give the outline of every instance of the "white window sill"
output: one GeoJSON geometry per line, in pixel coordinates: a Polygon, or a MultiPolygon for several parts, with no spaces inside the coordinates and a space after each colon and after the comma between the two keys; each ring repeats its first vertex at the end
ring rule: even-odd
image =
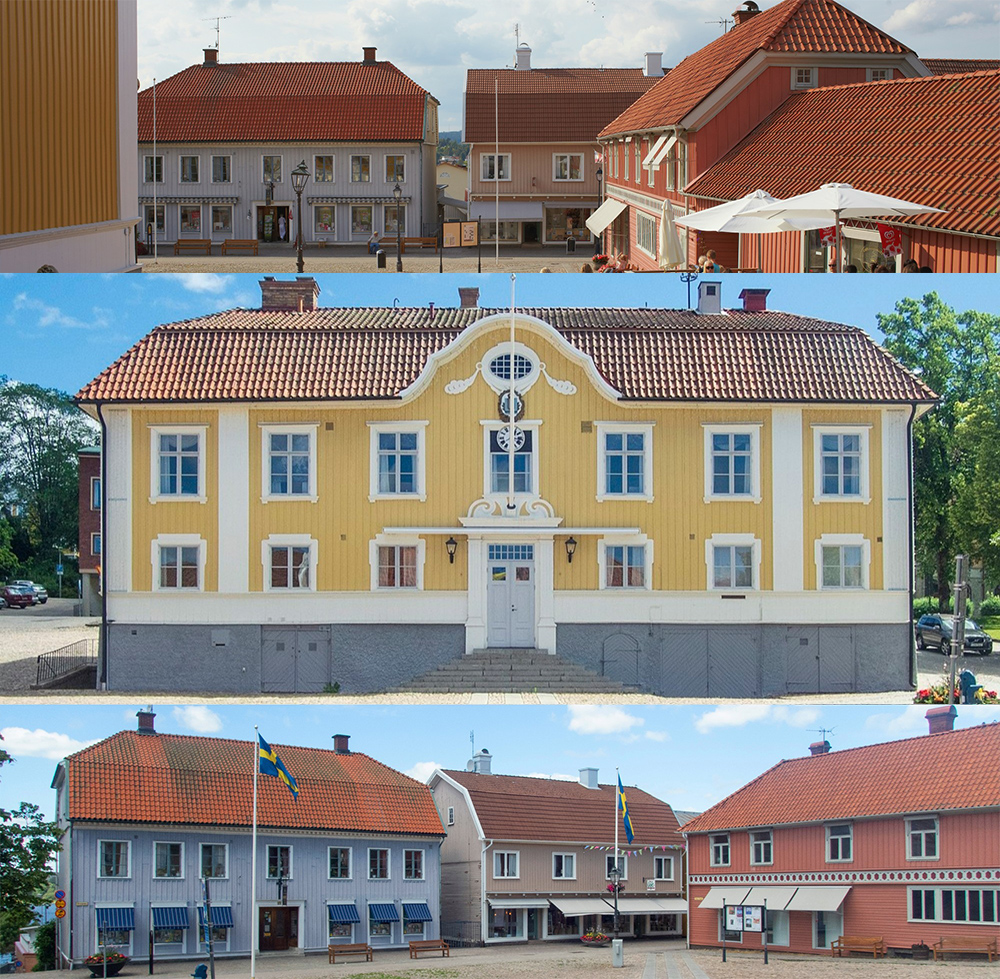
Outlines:
{"type": "Polygon", "coordinates": [[[304,494],[276,494],[274,495],[265,495],[261,497],[261,502],[265,504],[272,502],[309,502],[314,503],[318,502],[318,495],[304,494]]]}
{"type": "Polygon", "coordinates": [[[426,502],[427,497],[425,493],[378,493],[368,497],[369,502],[384,501],[413,501],[426,502]]]}
{"type": "Polygon", "coordinates": [[[624,493],[619,494],[611,493],[612,494],[604,493],[596,495],[597,502],[630,501],[637,501],[650,503],[654,502],[654,498],[652,494],[636,493],[632,493],[628,494],[624,493]]]}
{"type": "Polygon", "coordinates": [[[762,496],[746,493],[748,494],[713,494],[703,498],[705,503],[708,504],[715,502],[750,502],[757,504],[762,503],[762,496]]]}
{"type": "Polygon", "coordinates": [[[867,505],[871,503],[871,498],[858,495],[832,495],[814,495],[813,500],[814,505],[825,503],[839,503],[860,504],[867,505]]]}
{"type": "Polygon", "coordinates": [[[198,503],[203,504],[207,503],[207,495],[187,494],[163,494],[149,497],[149,502],[154,505],[160,503],[198,503]]]}

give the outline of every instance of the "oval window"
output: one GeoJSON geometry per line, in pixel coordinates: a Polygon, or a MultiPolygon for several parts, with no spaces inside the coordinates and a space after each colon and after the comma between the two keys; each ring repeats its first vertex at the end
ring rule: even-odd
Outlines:
{"type": "MultiPolygon", "coordinates": [[[[499,379],[507,381],[511,380],[511,356],[509,353],[497,356],[490,361],[489,368],[492,374],[499,379]]],[[[520,380],[532,373],[534,366],[530,359],[520,354],[514,354],[513,362],[514,368],[514,381],[520,380]]]]}

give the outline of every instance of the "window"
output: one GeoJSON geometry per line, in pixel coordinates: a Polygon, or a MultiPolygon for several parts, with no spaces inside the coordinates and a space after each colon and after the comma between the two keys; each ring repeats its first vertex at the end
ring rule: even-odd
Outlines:
{"type": "Polygon", "coordinates": [[[519,878],[519,867],[518,863],[519,851],[494,851],[494,867],[493,874],[494,878],[519,878]]]}
{"type": "Polygon", "coordinates": [[[183,878],[183,843],[154,842],[154,877],[159,878],[183,878]]]}
{"type": "Polygon", "coordinates": [[[155,206],[149,204],[144,207],[144,225],[142,231],[143,234],[148,234],[147,229],[152,229],[154,234],[161,235],[165,234],[165,207],[162,203],[155,206]]]}
{"type": "Polygon", "coordinates": [[[674,858],[671,856],[656,856],[654,859],[654,879],[659,880],[674,880],[674,858]]]}
{"type": "Polygon", "coordinates": [[[656,222],[654,218],[640,211],[636,211],[637,223],[637,246],[648,254],[655,257],[657,252],[656,227],[656,222]]]}
{"type": "Polygon", "coordinates": [[[180,229],[182,233],[201,233],[201,205],[182,204],[179,206],[180,224],[180,229]]]}
{"type": "Polygon", "coordinates": [[[196,183],[200,182],[200,158],[197,156],[180,156],[180,182],[185,183],[196,183]]]}
{"type": "Polygon", "coordinates": [[[157,156],[144,156],[144,183],[163,183],[163,157],[159,155],[157,156]]]}
{"type": "Polygon", "coordinates": [[[292,875],[292,846],[267,845],[267,879],[290,879],[292,875]]]}
{"type": "Polygon", "coordinates": [[[634,171],[636,184],[641,184],[641,161],[642,157],[641,148],[641,139],[637,137],[633,144],[634,160],[634,171]]]}
{"type": "Polygon", "coordinates": [[[730,839],[728,834],[710,836],[711,857],[710,862],[711,866],[730,866],[730,839]]]}
{"type": "Polygon", "coordinates": [[[350,157],[351,169],[351,182],[370,182],[371,178],[370,161],[370,156],[366,155],[353,155],[350,157]]]}
{"type": "Polygon", "coordinates": [[[351,205],[351,227],[352,235],[363,235],[367,236],[371,235],[373,227],[373,209],[371,205],[351,205]]]}
{"type": "Polygon", "coordinates": [[[196,535],[159,535],[153,543],[153,553],[154,569],[153,590],[203,590],[204,584],[205,542],[196,535]]]}
{"type": "Polygon", "coordinates": [[[336,210],[334,206],[330,205],[319,205],[314,207],[314,217],[315,231],[322,233],[335,233],[336,229],[336,222],[335,218],[336,210]]]}
{"type": "Polygon", "coordinates": [[[90,508],[93,510],[101,510],[101,481],[100,477],[91,477],[90,482],[90,508]]]}
{"type": "Polygon", "coordinates": [[[228,844],[201,844],[200,877],[219,879],[228,877],[228,844]]]}
{"type": "Polygon", "coordinates": [[[817,86],[817,70],[815,67],[811,68],[793,67],[791,70],[791,88],[798,89],[813,88],[817,86]]]}
{"type": "Polygon", "coordinates": [[[884,67],[882,68],[868,68],[866,72],[867,77],[866,80],[870,82],[875,81],[880,81],[891,80],[893,77],[893,72],[891,68],[884,67]]]}
{"type": "Polygon", "coordinates": [[[335,939],[346,939],[347,944],[351,942],[354,936],[354,924],[359,922],[356,906],[352,903],[330,903],[328,907],[327,917],[328,921],[328,941],[333,944],[335,939]]]}
{"type": "Polygon", "coordinates": [[[384,920],[380,913],[380,909],[374,905],[369,905],[369,937],[386,937],[391,939],[392,927],[392,920],[384,920]]]}
{"type": "Polygon", "coordinates": [[[826,828],[827,849],[826,862],[850,862],[853,858],[852,846],[853,840],[853,827],[851,823],[830,824],[826,828]]]}
{"type": "Polygon", "coordinates": [[[772,853],[772,831],[768,830],[754,831],[750,833],[751,849],[751,865],[771,864],[773,862],[772,853]]]}
{"type": "MultiPolygon", "coordinates": [[[[164,906],[151,906],[153,930],[153,939],[154,945],[166,945],[183,946],[188,918],[188,911],[186,907],[164,906]]],[[[181,952],[184,948],[164,949],[163,952],[181,952]]]]}
{"type": "Polygon", "coordinates": [[[552,875],[553,879],[576,879],[575,854],[571,853],[552,853],[552,875]]]}
{"type": "Polygon", "coordinates": [[[381,546],[378,550],[379,559],[378,572],[378,588],[417,588],[417,548],[413,546],[399,546],[393,547],[381,546]]]}
{"type": "Polygon", "coordinates": [[[627,182],[629,179],[629,154],[631,137],[627,137],[624,145],[623,146],[623,180],[627,182]]]}
{"type": "Polygon", "coordinates": [[[102,878],[130,878],[130,843],[126,841],[116,841],[100,840],[98,844],[99,850],[98,876],[102,878]]]}
{"type": "Polygon", "coordinates": [[[790,942],[789,911],[773,911],[768,908],[766,916],[766,937],[768,945],[788,946],[790,942]]]}
{"type": "Polygon", "coordinates": [[[386,849],[369,848],[368,853],[369,866],[368,873],[368,879],[372,880],[379,879],[390,879],[390,851],[386,849]]]}
{"type": "Polygon", "coordinates": [[[263,502],[280,499],[316,500],[316,425],[303,426],[267,426],[263,428],[263,502]]]}
{"type": "Polygon", "coordinates": [[[405,157],[402,155],[387,155],[385,158],[385,178],[386,182],[392,184],[405,182],[405,157]]]}
{"type": "Polygon", "coordinates": [[[316,155],[314,158],[314,180],[317,182],[334,182],[334,157],[331,155],[316,155]]]}
{"type": "Polygon", "coordinates": [[[1000,919],[1000,888],[911,887],[909,891],[909,921],[965,922],[995,925],[1000,919]]]}
{"type": "Polygon", "coordinates": [[[760,425],[725,426],[705,425],[704,429],[705,435],[705,502],[716,500],[745,500],[757,503],[761,502],[759,463],[759,441],[760,425]]]}
{"type": "Polygon", "coordinates": [[[232,214],[233,210],[232,205],[213,205],[211,209],[212,231],[222,233],[232,233],[232,214]]]}
{"type": "Polygon", "coordinates": [[[499,222],[499,233],[498,230],[498,223],[494,220],[482,219],[481,224],[481,241],[496,241],[499,234],[499,241],[518,242],[520,238],[520,221],[503,220],[499,222]]]}
{"type": "Polygon", "coordinates": [[[328,847],[329,867],[329,879],[352,879],[351,856],[352,852],[351,848],[343,847],[328,847]]]}
{"type": "Polygon", "coordinates": [[[447,807],[447,825],[451,826],[455,824],[455,807],[447,807]]]}
{"type": "MultiPolygon", "coordinates": [[[[214,919],[218,916],[225,915],[224,920],[231,920],[232,911],[230,906],[222,905],[212,904],[213,925],[211,931],[213,947],[215,951],[228,951],[229,943],[229,925],[216,924],[214,919]]],[[[199,951],[207,953],[208,947],[208,934],[204,922],[204,908],[198,908],[199,919],[198,935],[199,945],[199,951]]]]}
{"type": "Polygon", "coordinates": [[[936,817],[923,817],[907,819],[907,859],[916,860],[938,860],[938,821],[936,817]]]}
{"type": "Polygon", "coordinates": [[[424,851],[420,849],[403,851],[404,867],[404,880],[424,880],[424,868],[423,859],[424,851]]]}
{"type": "Polygon", "coordinates": [[[489,154],[483,153],[481,157],[481,181],[506,181],[511,179],[511,159],[510,154],[500,154],[498,159],[497,154],[489,154]]]}
{"type": "Polygon", "coordinates": [[[602,501],[631,498],[652,501],[652,425],[616,425],[598,422],[596,426],[598,437],[598,477],[597,500],[602,501]]]}
{"type": "Polygon", "coordinates": [[[760,542],[750,535],[728,534],[715,534],[707,543],[708,589],[756,589],[758,585],[760,554],[760,542]]]}
{"type": "MultiPolygon", "coordinates": [[[[495,496],[505,495],[511,492],[509,442],[510,425],[487,428],[489,470],[486,495],[495,496]]],[[[514,425],[514,461],[513,494],[537,495],[535,478],[534,451],[536,431],[514,425]]]]}
{"type": "Polygon", "coordinates": [[[867,541],[860,535],[830,535],[824,534],[816,544],[817,554],[817,575],[818,587],[825,589],[863,589],[868,587],[868,579],[870,547],[867,541]]]}
{"type": "Polygon", "coordinates": [[[603,548],[604,566],[601,576],[602,588],[636,588],[641,589],[649,587],[649,577],[647,569],[648,555],[646,544],[612,544],[604,543],[603,548]]]}
{"type": "Polygon", "coordinates": [[[315,573],[317,542],[306,535],[270,535],[264,543],[262,550],[265,590],[281,590],[316,591],[315,573]]]}
{"type": "Polygon", "coordinates": [[[426,912],[414,910],[415,914],[411,917],[410,910],[413,906],[403,902],[403,913],[402,917],[403,925],[403,934],[412,938],[422,939],[425,931],[426,912]]]}
{"type": "Polygon", "coordinates": [[[212,155],[212,183],[231,183],[232,179],[231,156],[225,155],[216,156],[212,155]]]}
{"type": "Polygon", "coordinates": [[[150,499],[151,504],[178,499],[206,503],[204,458],[206,434],[206,427],[186,426],[171,429],[155,427],[150,430],[151,444],[151,471],[153,475],[150,499]]]}
{"type": "Polygon", "coordinates": [[[91,533],[91,556],[99,556],[101,553],[101,533],[91,533]]]}
{"type": "Polygon", "coordinates": [[[388,205],[384,205],[383,222],[384,232],[388,235],[406,235],[406,205],[388,205]]]}
{"type": "Polygon", "coordinates": [[[580,181],[584,180],[583,159],[583,154],[553,154],[553,180],[558,181],[580,181]]]}
{"type": "MultiPolygon", "coordinates": [[[[618,868],[621,873],[621,880],[627,879],[627,854],[620,854],[618,857],[618,868]]],[[[615,865],[615,859],[613,854],[606,856],[606,870],[605,877],[610,880],[610,871],[615,865]]]]}
{"type": "MultiPolygon", "coordinates": [[[[488,367],[490,374],[499,381],[509,385],[511,378],[511,353],[497,354],[489,360],[488,367]]],[[[535,370],[535,365],[531,358],[515,352],[513,356],[513,378],[515,382],[527,381],[535,370]]],[[[518,383],[517,388],[522,386],[518,383]]]]}
{"type": "Polygon", "coordinates": [[[267,183],[271,182],[280,183],[282,179],[282,156],[269,156],[265,155],[262,159],[262,164],[263,182],[267,183]]]}
{"type": "Polygon", "coordinates": [[[814,504],[825,501],[856,502],[868,503],[868,428],[859,426],[834,429],[824,426],[815,426],[814,431],[815,476],[814,504]]]}

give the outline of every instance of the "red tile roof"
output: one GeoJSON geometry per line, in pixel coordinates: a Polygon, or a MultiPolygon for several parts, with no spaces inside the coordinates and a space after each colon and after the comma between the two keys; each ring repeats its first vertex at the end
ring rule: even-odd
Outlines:
{"type": "MultiPolygon", "coordinates": [[[[76,395],[81,402],[189,402],[333,400],[395,397],[418,377],[430,354],[445,347],[476,320],[505,311],[480,308],[436,309],[432,323],[427,308],[330,308],[293,314],[239,309],[158,327],[76,395]]],[[[562,308],[518,310],[550,323],[570,343],[594,359],[598,372],[627,399],[771,402],[777,401],[897,403],[934,401],[935,395],[860,329],[777,311],[754,313],[731,310],[724,316],[703,316],[688,310],[562,308]]]]}
{"type": "Polygon", "coordinates": [[[905,219],[918,226],[1000,236],[1000,71],[934,76],[830,87],[794,94],[718,162],[687,185],[686,193],[713,199],[736,199],[757,186],[780,198],[805,192],[831,181],[848,182],[859,188],[941,208],[948,212],[905,219]]]}
{"type": "MultiPolygon", "coordinates": [[[[202,141],[357,140],[422,140],[427,92],[389,62],[357,63],[264,63],[195,65],[156,84],[156,140],[194,142],[202,141]]],[[[151,87],[138,94],[138,138],[141,143],[153,140],[153,91],[151,87]]]]}
{"type": "Polygon", "coordinates": [[[782,761],[685,825],[686,832],[697,833],[726,829],[925,812],[940,812],[979,807],[1000,808],[1000,780],[997,776],[1000,753],[1000,724],[995,722],[976,727],[782,761]]]}
{"type": "Polygon", "coordinates": [[[465,101],[465,138],[470,144],[496,140],[495,82],[499,83],[499,140],[513,142],[594,141],[601,129],[659,81],[660,77],[647,77],[640,68],[534,68],[525,70],[505,69],[470,69],[467,74],[465,101]]]}
{"type": "Polygon", "coordinates": [[[1000,69],[1000,59],[943,59],[921,58],[921,63],[934,75],[945,74],[965,73],[977,71],[988,71],[1000,69]]]}
{"type": "MultiPolygon", "coordinates": [[[[68,757],[69,819],[248,827],[252,824],[253,742],[163,734],[145,735],[126,730],[68,757]]],[[[444,836],[444,832],[428,787],[361,753],[341,754],[330,751],[271,743],[300,789],[297,801],[279,779],[261,775],[258,786],[258,826],[271,827],[444,836]]]]}
{"type": "MultiPolygon", "coordinates": [[[[578,782],[515,776],[491,775],[449,770],[444,773],[468,790],[486,837],[501,840],[613,843],[616,805],[616,785],[601,785],[596,789],[587,788],[578,782]]],[[[676,817],[668,804],[637,788],[625,786],[626,796],[635,836],[632,843],[627,845],[624,829],[619,829],[620,844],[623,848],[656,845],[677,846],[683,843],[676,817]]]]}
{"type": "Polygon", "coordinates": [[[758,51],[791,52],[851,52],[902,55],[910,52],[908,48],[833,0],[785,0],[775,6],[758,14],[686,58],[651,90],[602,131],[601,137],[679,124],[684,117],[758,51]]]}

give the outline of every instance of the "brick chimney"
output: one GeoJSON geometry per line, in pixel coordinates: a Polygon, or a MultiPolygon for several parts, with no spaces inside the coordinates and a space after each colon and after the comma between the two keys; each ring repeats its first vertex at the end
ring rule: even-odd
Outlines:
{"type": "Polygon", "coordinates": [[[662,52],[645,52],[645,62],[644,75],[647,77],[662,77],[664,73],[662,65],[662,52]]]}
{"type": "Polygon", "coordinates": [[[203,66],[208,67],[213,67],[217,65],[218,61],[218,50],[211,48],[204,48],[204,61],[203,66]]]}
{"type": "Polygon", "coordinates": [[[469,288],[458,288],[460,300],[460,308],[474,308],[478,307],[478,303],[480,291],[478,287],[473,287],[469,288]]]}
{"type": "Polygon", "coordinates": [[[579,771],[579,778],[580,784],[589,789],[599,789],[598,776],[598,768],[581,768],[579,771]]]}
{"type": "Polygon", "coordinates": [[[151,706],[143,710],[138,711],[136,715],[138,719],[138,734],[143,735],[156,735],[154,724],[155,715],[151,706]]]}
{"type": "Polygon", "coordinates": [[[928,722],[930,734],[949,732],[954,729],[954,723],[957,716],[957,708],[953,705],[949,706],[932,707],[927,711],[925,716],[928,722]]]}
{"type": "Polygon", "coordinates": [[[262,294],[262,311],[302,312],[315,310],[320,289],[313,277],[299,276],[294,281],[276,280],[271,276],[265,276],[260,283],[262,294]]]}
{"type": "Polygon", "coordinates": [[[704,315],[716,315],[721,314],[721,281],[710,282],[702,280],[698,285],[698,300],[697,313],[704,315]]]}
{"type": "Polygon", "coordinates": [[[530,62],[531,54],[531,48],[525,43],[520,43],[516,50],[516,57],[515,70],[530,70],[531,66],[530,62]]]}
{"type": "Polygon", "coordinates": [[[337,734],[333,736],[335,753],[343,755],[351,754],[348,746],[350,735],[337,734]]]}
{"type": "Polygon", "coordinates": [[[766,289],[746,288],[740,292],[739,298],[743,300],[743,308],[745,312],[763,312],[767,310],[767,296],[771,289],[766,289]]]}
{"type": "Polygon", "coordinates": [[[809,747],[810,752],[813,756],[826,754],[830,752],[831,746],[827,740],[823,740],[823,741],[811,743],[809,747]]]}
{"type": "Polygon", "coordinates": [[[363,47],[363,64],[376,64],[376,47],[363,47]]]}
{"type": "Polygon", "coordinates": [[[757,3],[752,0],[747,0],[744,4],[745,9],[738,9],[732,13],[735,23],[735,28],[740,26],[761,12],[757,3]]]}

